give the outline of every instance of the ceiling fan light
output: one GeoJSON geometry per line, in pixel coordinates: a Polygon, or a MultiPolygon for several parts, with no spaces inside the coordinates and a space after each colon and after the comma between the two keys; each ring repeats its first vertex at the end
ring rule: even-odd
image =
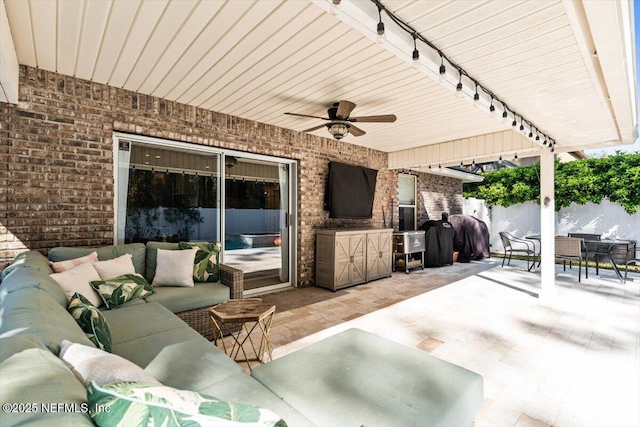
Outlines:
{"type": "Polygon", "coordinates": [[[336,140],[339,140],[346,136],[349,132],[349,127],[347,124],[338,122],[339,123],[333,123],[327,126],[329,131],[333,136],[336,140]]]}

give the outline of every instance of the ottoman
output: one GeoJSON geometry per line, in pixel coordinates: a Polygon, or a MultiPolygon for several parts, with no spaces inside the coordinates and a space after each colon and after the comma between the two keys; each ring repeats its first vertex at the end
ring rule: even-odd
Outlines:
{"type": "Polygon", "coordinates": [[[470,426],[483,403],[483,379],[481,375],[437,358],[417,349],[408,347],[358,329],[350,329],[255,368],[251,375],[318,426],[452,426],[470,426]]]}

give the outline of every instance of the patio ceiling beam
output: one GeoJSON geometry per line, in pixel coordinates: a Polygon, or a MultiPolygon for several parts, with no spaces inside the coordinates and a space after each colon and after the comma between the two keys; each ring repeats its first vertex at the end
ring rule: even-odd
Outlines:
{"type": "Polygon", "coordinates": [[[0,102],[4,102],[18,104],[19,67],[15,47],[10,28],[4,0],[0,0],[0,102]]]}
{"type": "MultiPolygon", "coordinates": [[[[638,138],[636,78],[634,50],[633,1],[604,2],[563,0],[563,5],[577,41],[587,69],[593,81],[599,83],[594,87],[605,110],[609,112],[607,119],[620,138],[616,141],[610,141],[611,145],[632,144],[638,138]]],[[[607,141],[598,141],[606,145],[607,141]]]]}

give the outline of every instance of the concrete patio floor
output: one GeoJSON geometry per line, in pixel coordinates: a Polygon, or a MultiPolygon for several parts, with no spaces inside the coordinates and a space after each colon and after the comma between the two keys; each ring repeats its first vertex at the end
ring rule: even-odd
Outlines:
{"type": "Polygon", "coordinates": [[[357,327],[409,346],[417,347],[438,357],[482,374],[485,382],[485,403],[476,419],[475,426],[639,426],[640,419],[640,275],[634,272],[623,286],[611,271],[590,272],[590,277],[578,284],[576,267],[563,273],[562,266],[556,266],[558,295],[553,304],[544,303],[536,297],[540,287],[540,273],[526,271],[524,262],[512,261],[511,267],[500,268],[501,259],[493,259],[433,269],[413,270],[410,274],[394,273],[392,277],[349,288],[335,293],[317,288],[294,290],[264,297],[276,303],[276,315],[271,334],[275,359],[348,328],[357,327]],[[278,310],[277,305],[295,307],[284,311],[278,310]],[[300,306],[305,298],[315,302],[300,306]],[[292,305],[290,299],[303,299],[292,305]]]}

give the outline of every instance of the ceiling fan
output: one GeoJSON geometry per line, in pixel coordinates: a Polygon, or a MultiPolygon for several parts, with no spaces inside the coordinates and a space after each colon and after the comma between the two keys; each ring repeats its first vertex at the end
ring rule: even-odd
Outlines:
{"type": "Polygon", "coordinates": [[[396,116],[392,114],[388,115],[363,116],[357,117],[350,117],[350,114],[355,108],[357,104],[344,100],[335,103],[327,111],[329,117],[323,117],[294,113],[286,113],[284,114],[303,117],[314,118],[327,121],[329,122],[302,131],[305,132],[311,132],[321,128],[326,127],[335,139],[340,140],[350,133],[356,137],[364,135],[365,131],[355,126],[353,123],[370,122],[396,122],[396,116]]]}

